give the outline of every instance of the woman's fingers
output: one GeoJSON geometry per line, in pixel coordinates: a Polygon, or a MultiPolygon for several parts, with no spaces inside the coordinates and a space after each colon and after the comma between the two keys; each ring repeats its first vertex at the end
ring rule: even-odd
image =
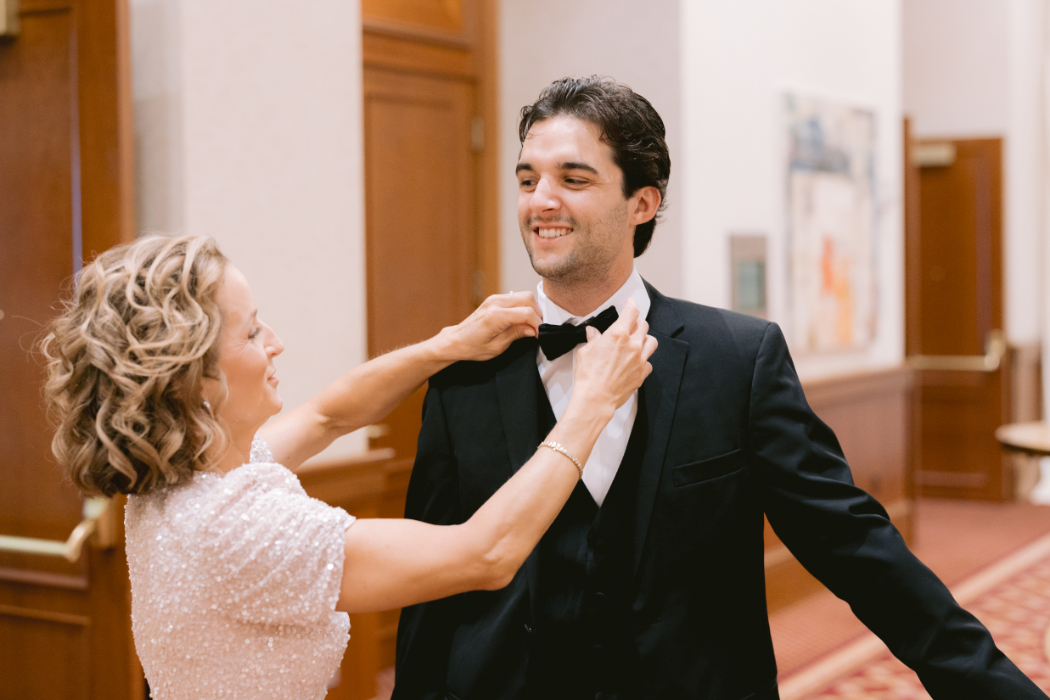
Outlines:
{"type": "Polygon", "coordinates": [[[649,324],[640,318],[636,304],[630,300],[617,321],[603,334],[592,328],[587,329],[587,345],[580,348],[576,370],[576,385],[582,394],[600,402],[611,402],[615,408],[622,405],[629,395],[639,387],[652,371],[652,366],[647,360],[657,348],[657,340],[648,335],[649,324]]]}
{"type": "Polygon", "coordinates": [[[479,308],[492,307],[506,307],[529,306],[534,309],[537,315],[541,317],[542,313],[532,292],[512,292],[505,294],[499,294],[488,296],[479,308]]]}
{"type": "Polygon", "coordinates": [[[525,326],[534,331],[526,335],[536,336],[542,318],[531,305],[495,308],[491,310],[489,323],[494,330],[505,330],[517,325],[525,326]]]}
{"type": "Polygon", "coordinates": [[[452,354],[457,360],[487,360],[505,351],[513,341],[526,337],[537,337],[541,318],[532,294],[522,293],[514,295],[500,295],[491,297],[469,317],[456,326],[449,329],[455,349],[452,354]]]}
{"type": "MultiPolygon", "coordinates": [[[[649,335],[645,335],[642,357],[647,360],[649,359],[658,347],[658,341],[653,337],[649,335]]],[[[651,372],[651,366],[649,368],[651,372]]]]}
{"type": "Polygon", "coordinates": [[[623,332],[629,335],[633,334],[636,329],[639,315],[639,311],[636,303],[633,299],[629,299],[625,305],[623,313],[619,314],[617,320],[609,328],[606,333],[612,331],[614,335],[618,332],[623,332]]]}

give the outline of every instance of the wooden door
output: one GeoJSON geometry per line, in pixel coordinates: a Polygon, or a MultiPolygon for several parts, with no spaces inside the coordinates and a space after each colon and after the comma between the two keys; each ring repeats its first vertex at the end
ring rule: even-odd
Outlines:
{"type": "MultiPolygon", "coordinates": [[[[496,156],[495,29],[494,0],[362,0],[368,349],[372,357],[428,337],[466,317],[486,295],[498,292],[498,164],[496,156]]],[[[392,683],[399,610],[373,615],[352,616],[354,631],[342,666],[341,681],[328,697],[363,700],[388,693],[392,683]]],[[[383,489],[374,511],[368,503],[361,512],[387,517],[401,517],[420,424],[424,387],[370,431],[370,449],[393,448],[396,458],[382,463],[383,489]]]]}
{"type": "MultiPolygon", "coordinates": [[[[0,40],[0,475],[0,535],[65,540],[82,518],[81,499],[60,473],[49,450],[51,433],[44,416],[41,397],[42,365],[32,348],[83,258],[131,237],[131,141],[126,6],[114,0],[20,0],[20,35],[0,40]]],[[[0,700],[104,700],[142,697],[143,679],[133,652],[130,630],[128,574],[122,546],[105,551],[88,546],[78,562],[34,554],[0,553],[0,700]]]]}
{"type": "Polygon", "coordinates": [[[912,161],[917,170],[917,185],[909,189],[918,195],[917,224],[907,225],[907,350],[911,366],[915,368],[918,414],[918,467],[915,472],[916,490],[926,496],[1004,500],[1012,495],[1012,472],[994,436],[995,428],[1008,420],[1007,369],[1002,334],[1001,214],[1002,186],[1002,139],[926,140],[914,143],[912,161]]]}
{"type": "MultiPolygon", "coordinates": [[[[495,125],[494,1],[490,0],[428,0],[420,3],[401,0],[362,0],[363,29],[366,228],[368,295],[368,346],[371,357],[433,335],[443,327],[464,319],[486,295],[498,291],[496,135],[486,140],[486,125],[495,125]]],[[[394,447],[403,468],[411,463],[420,424],[422,389],[372,432],[371,448],[394,447]]]]}
{"type": "MultiPolygon", "coordinates": [[[[475,308],[474,283],[477,253],[478,220],[475,204],[476,172],[471,144],[471,126],[475,111],[475,89],[471,82],[448,76],[407,73],[371,66],[364,73],[365,180],[368,296],[368,344],[371,357],[428,337],[468,316],[475,308]]],[[[372,447],[393,447],[404,461],[414,457],[423,393],[422,389],[383,422],[385,435],[374,437],[372,447]]]]}

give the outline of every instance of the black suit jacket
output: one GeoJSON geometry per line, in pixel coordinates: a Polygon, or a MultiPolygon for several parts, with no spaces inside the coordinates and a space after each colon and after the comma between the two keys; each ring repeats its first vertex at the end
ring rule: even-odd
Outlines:
{"type": "MultiPolygon", "coordinates": [[[[647,284],[652,303],[647,321],[660,346],[651,359],[653,370],[640,393],[647,430],[634,508],[629,601],[617,626],[633,652],[619,664],[628,681],[617,697],[743,699],[777,698],[776,673],[764,592],[763,515],[804,566],[851,606],[856,615],[915,671],[934,698],[1046,698],[997,648],[985,628],[958,605],[937,577],[911,554],[879,503],[855,485],[834,433],[809,409],[779,328],[773,323],[665,297],[647,284]]],[[[456,364],[431,379],[405,516],[439,524],[462,523],[534,454],[540,440],[535,339],[524,339],[490,362],[456,364]]],[[[395,700],[422,698],[484,699],[536,697],[538,685],[529,675],[530,652],[544,638],[535,621],[538,557],[534,551],[508,587],[498,591],[469,593],[403,610],[399,627],[395,700]]]]}

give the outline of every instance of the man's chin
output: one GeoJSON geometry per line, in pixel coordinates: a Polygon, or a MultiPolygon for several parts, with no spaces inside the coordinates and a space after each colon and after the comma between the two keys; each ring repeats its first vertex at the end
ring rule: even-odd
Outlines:
{"type": "Polygon", "coordinates": [[[538,257],[530,250],[530,261],[535,272],[545,279],[556,280],[562,280],[572,276],[577,271],[578,265],[575,256],[546,256],[538,257]]]}

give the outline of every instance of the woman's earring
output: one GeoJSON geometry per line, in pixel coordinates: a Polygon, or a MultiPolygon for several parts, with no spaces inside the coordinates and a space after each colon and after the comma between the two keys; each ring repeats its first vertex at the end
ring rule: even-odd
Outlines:
{"type": "Polygon", "coordinates": [[[210,413],[212,412],[211,406],[209,402],[206,400],[202,400],[202,404],[205,409],[210,413]]]}

